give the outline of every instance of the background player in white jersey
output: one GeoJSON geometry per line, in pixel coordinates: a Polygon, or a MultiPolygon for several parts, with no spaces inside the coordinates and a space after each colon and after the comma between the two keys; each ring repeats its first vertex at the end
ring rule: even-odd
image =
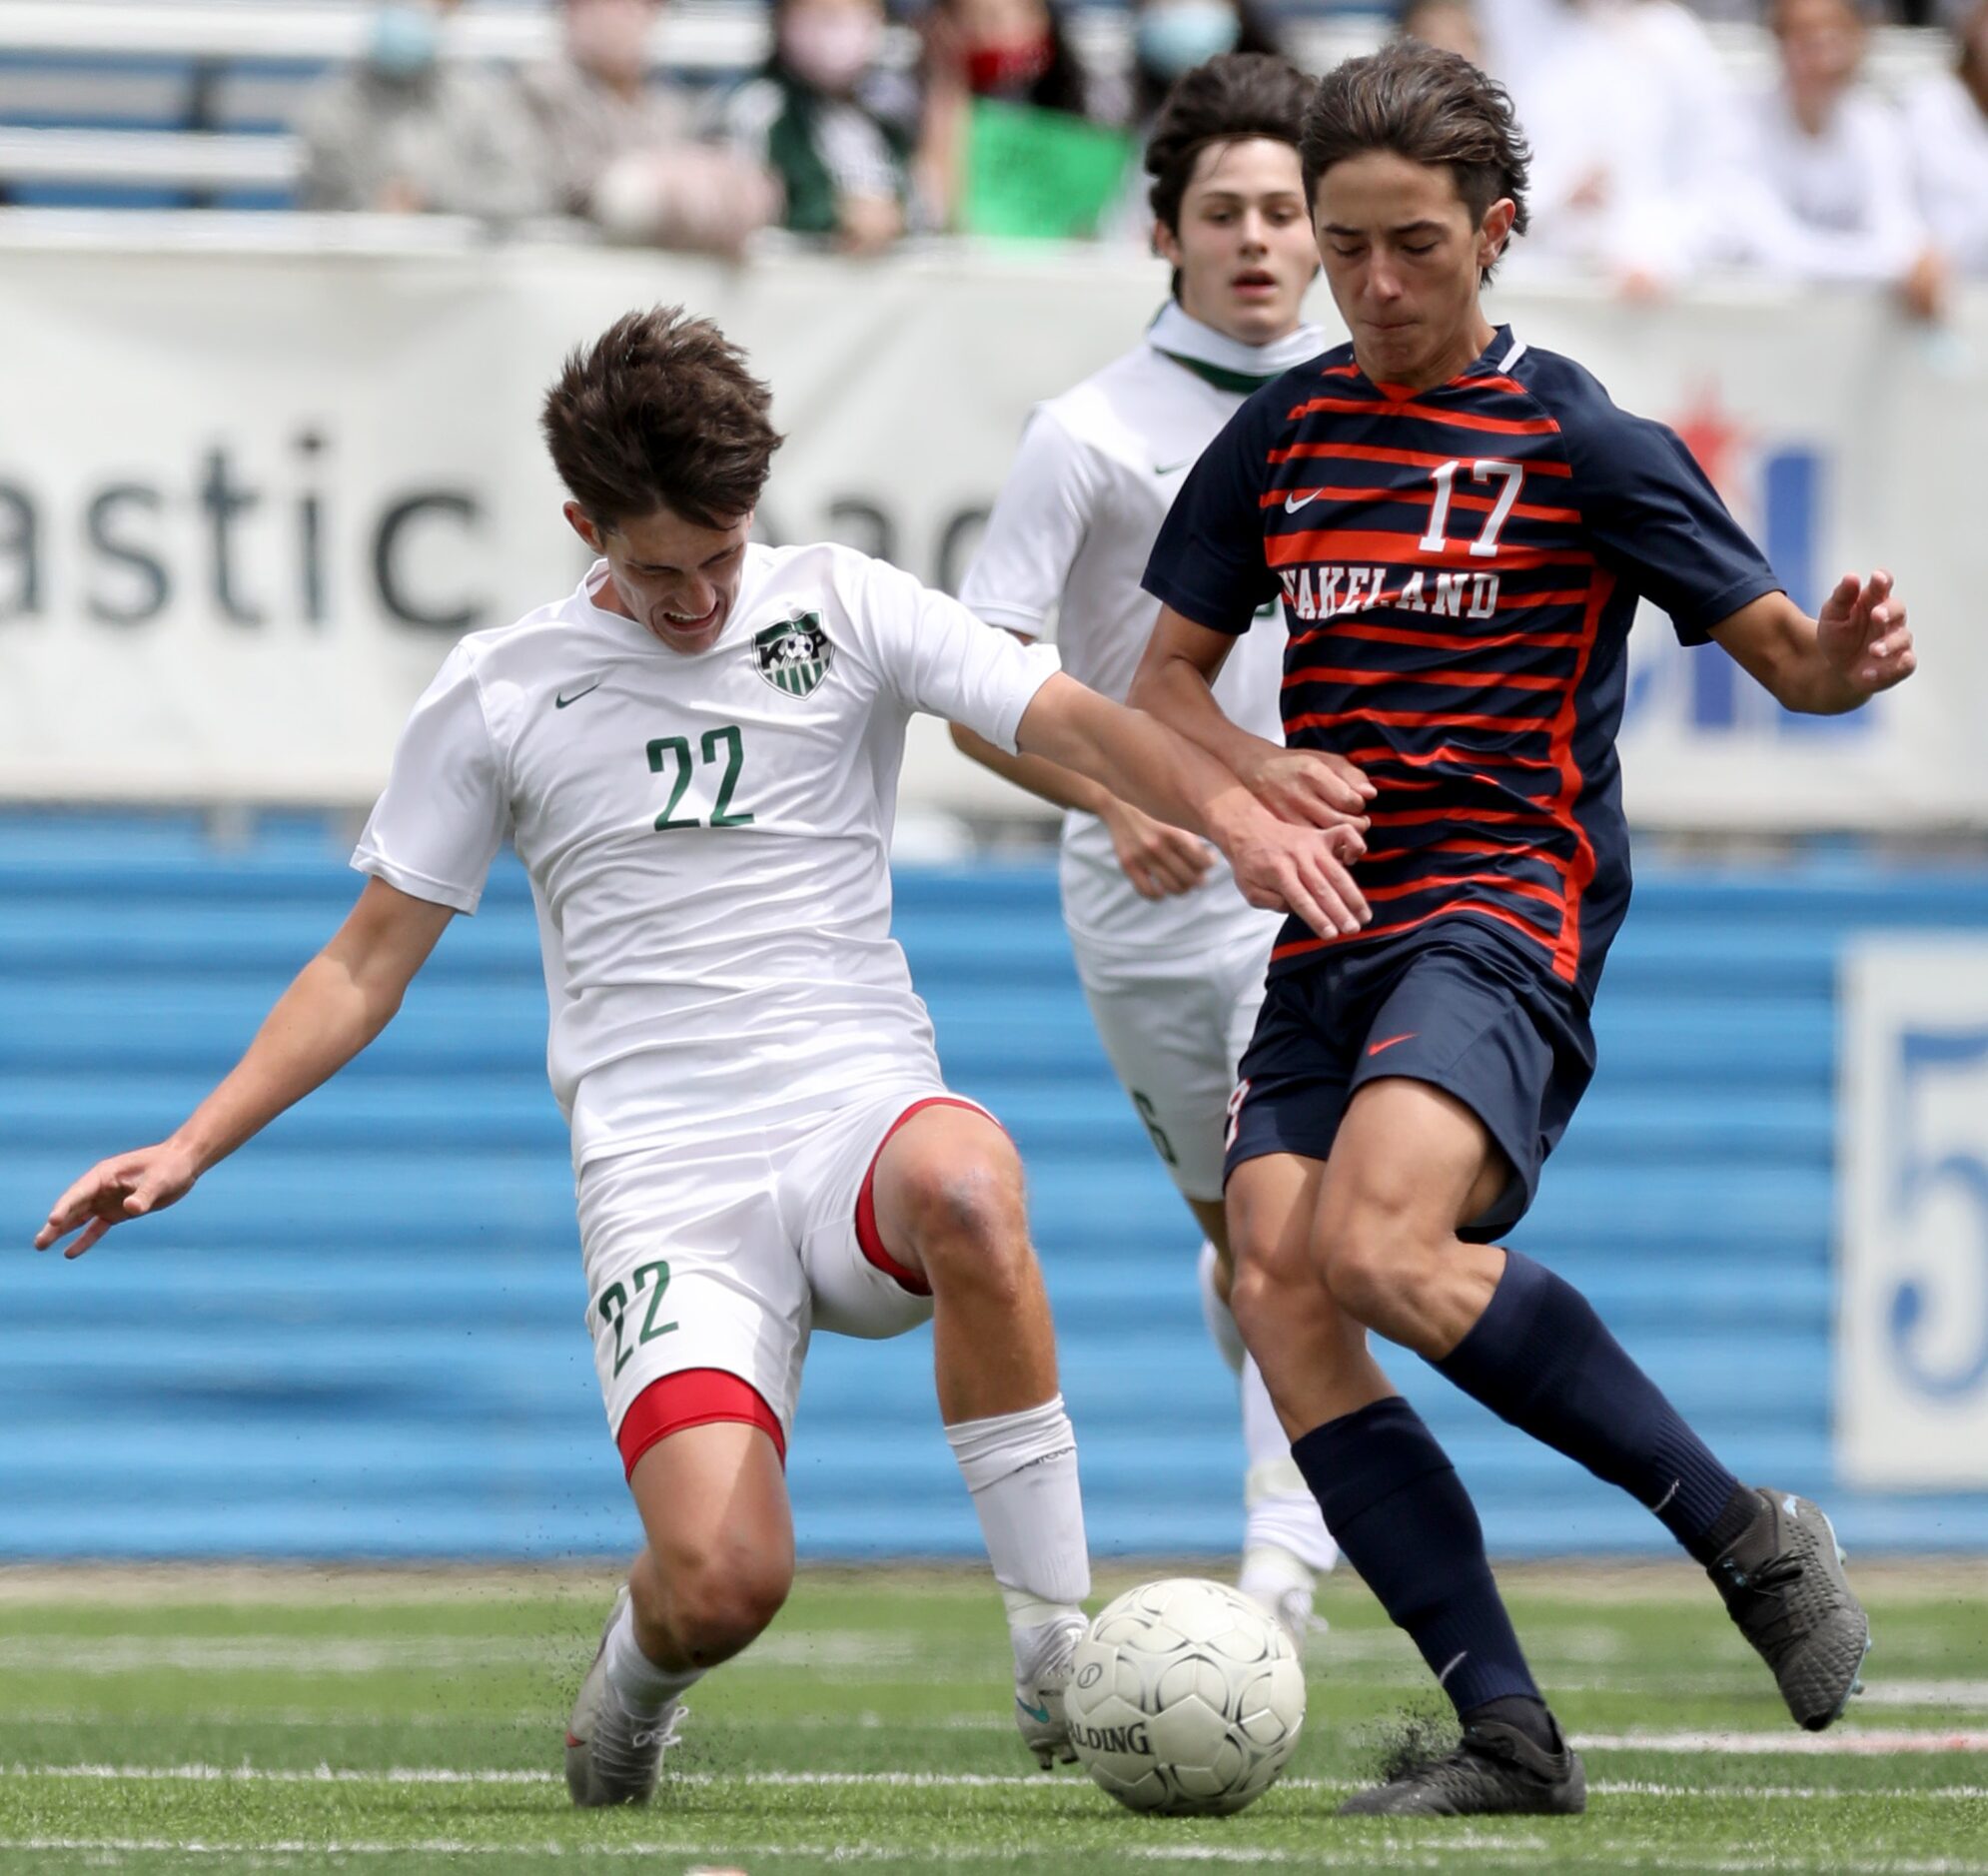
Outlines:
{"type": "MultiPolygon", "coordinates": [[[[1252,390],[1325,349],[1324,335],[1301,316],[1317,265],[1296,145],[1313,85],[1283,58],[1234,53],[1210,60],[1179,79],[1157,120],[1146,153],[1157,250],[1174,268],[1173,294],[1138,347],[1034,412],[960,596],[978,615],[1032,640],[1053,626],[1065,670],[1106,695],[1123,699],[1153,627],[1154,606],[1140,584],[1158,529],[1187,471],[1252,390]]],[[[1280,1616],[1302,1645],[1318,1573],[1338,1557],[1228,1308],[1229,1251],[1223,1211],[1222,1146],[1237,1062],[1254,1029],[1277,920],[1246,901],[1209,843],[1156,819],[1092,781],[1031,756],[1008,756],[961,724],[954,739],[981,762],[1066,809],[1060,870],[1064,912],[1084,990],[1111,1063],[1205,1234],[1199,1273],[1210,1333],[1240,1382],[1248,1462],[1242,1588],[1280,1616]]],[[[1241,637],[1216,686],[1226,708],[1268,740],[1281,740],[1282,633],[1241,637]]],[[[1352,786],[1330,807],[1356,814],[1363,798],[1352,786]]]]}
{"type": "Polygon", "coordinates": [[[160,1209],[378,1035],[455,912],[474,912],[497,849],[509,836],[531,877],[550,1003],[549,1078],[571,1128],[590,1329],[608,1413],[646,1535],[567,1726],[567,1783],[583,1805],[647,1798],[689,1685],[767,1626],[792,1581],[793,1537],[782,1468],[810,1329],[881,1338],[932,1318],[940,1412],[980,1517],[1015,1639],[1018,1725],[1043,1762],[1068,1749],[1059,1696],[1089,1583],[1074,1449],[1012,1145],[986,1113],[944,1091],[926,1014],[889,930],[888,843],[906,720],[923,708],[1075,767],[1218,840],[1252,890],[1332,930],[1353,930],[1364,907],[1325,830],[1277,821],[1194,745],[1062,676],[1051,651],[1026,648],[900,571],[836,545],[767,549],[747,539],[774,449],[768,394],[714,327],[665,309],[627,317],[569,361],[544,410],[571,526],[601,555],[570,596],[459,643],[414,711],[353,863],[372,876],[342,929],[290,987],[237,1067],[169,1140],[98,1164],[60,1199],[35,1243],[82,1253],[118,1222],[160,1209]]]}

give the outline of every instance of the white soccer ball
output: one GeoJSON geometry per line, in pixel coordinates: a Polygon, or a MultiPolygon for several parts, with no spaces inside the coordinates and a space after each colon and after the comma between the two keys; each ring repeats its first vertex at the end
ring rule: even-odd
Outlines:
{"type": "Polygon", "coordinates": [[[1173,1815],[1224,1815],[1243,1810],[1273,1784],[1297,1744],[1307,1703],[1303,1673],[1289,1638],[1273,1618],[1237,1590],[1210,1580],[1176,1577],[1142,1584],[1117,1598],[1099,1614],[1076,1650],[1065,1703],[1073,1746],[1098,1785],[1132,1810],[1173,1815]]]}

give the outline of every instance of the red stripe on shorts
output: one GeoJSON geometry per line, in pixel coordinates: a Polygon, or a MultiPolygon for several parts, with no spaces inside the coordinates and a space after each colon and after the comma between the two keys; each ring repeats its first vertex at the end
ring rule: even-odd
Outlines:
{"type": "Polygon", "coordinates": [[[928,1108],[946,1106],[986,1114],[977,1104],[957,1097],[941,1095],[916,1099],[897,1116],[878,1145],[860,1187],[856,1203],[855,1223],[858,1245],[866,1260],[913,1296],[931,1296],[930,1286],[921,1276],[897,1262],[884,1247],[875,1220],[874,1176],[883,1151],[895,1133],[917,1114],[928,1108]]]}
{"type": "Polygon", "coordinates": [[[652,1383],[638,1395],[622,1420],[616,1441],[629,1476],[641,1456],[663,1437],[692,1426],[723,1421],[743,1422],[761,1427],[772,1440],[784,1467],[786,1453],[784,1433],[777,1415],[755,1388],[730,1372],[713,1369],[691,1369],[671,1374],[652,1383]]]}

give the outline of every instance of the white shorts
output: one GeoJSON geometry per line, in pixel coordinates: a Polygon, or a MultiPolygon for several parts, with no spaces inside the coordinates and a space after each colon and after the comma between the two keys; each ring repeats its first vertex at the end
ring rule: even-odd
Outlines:
{"type": "MultiPolygon", "coordinates": [[[[928,1320],[933,1302],[923,1281],[891,1261],[875,1231],[869,1178],[886,1139],[911,1112],[934,1101],[985,1111],[937,1086],[898,1087],[807,1119],[678,1149],[649,1149],[589,1160],[578,1175],[578,1214],[588,1301],[586,1312],[608,1422],[628,1468],[658,1433],[647,1411],[630,1427],[629,1408],[658,1381],[697,1371],[689,1401],[750,1402],[725,1377],[744,1382],[771,1415],[767,1428],[784,1453],[812,1329],[866,1338],[895,1337],[928,1320]]],[[[684,1410],[681,1388],[670,1428],[706,1418],[765,1418],[758,1412],[684,1410]]]]}
{"type": "Polygon", "coordinates": [[[1176,1185],[1189,1199],[1219,1204],[1223,1195],[1224,1138],[1238,1062],[1253,1033],[1264,994],[1272,932],[1266,930],[1223,952],[1174,960],[1089,946],[1072,933],[1078,971],[1104,1049],[1176,1185]]]}

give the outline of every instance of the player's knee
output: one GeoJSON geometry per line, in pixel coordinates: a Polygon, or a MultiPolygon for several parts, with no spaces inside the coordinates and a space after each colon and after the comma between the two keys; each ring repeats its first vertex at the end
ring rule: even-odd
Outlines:
{"type": "Polygon", "coordinates": [[[918,1263],[935,1290],[968,1282],[981,1289],[1020,1291],[1029,1281],[1034,1259],[1028,1238],[1025,1199],[1019,1165],[1012,1154],[988,1151],[950,1162],[930,1160],[909,1171],[901,1188],[900,1203],[918,1263]]]}
{"type": "Polygon", "coordinates": [[[677,1650],[698,1666],[710,1666],[740,1652],[770,1624],[783,1605],[792,1582],[792,1560],[783,1554],[727,1547],[691,1561],[677,1563],[668,1572],[664,1598],[664,1625],[677,1650]]]}
{"type": "Polygon", "coordinates": [[[1397,1318],[1405,1303],[1412,1303],[1427,1274],[1430,1259],[1419,1220],[1410,1208],[1367,1197],[1354,1204],[1328,1208],[1320,1229],[1320,1271],[1335,1306],[1360,1323],[1381,1328],[1397,1318]]]}
{"type": "Polygon", "coordinates": [[[1283,1328],[1302,1322],[1328,1300],[1315,1272],[1303,1253],[1290,1245],[1272,1242],[1253,1245],[1246,1237],[1239,1246],[1228,1301],[1247,1345],[1255,1349],[1263,1339],[1274,1339],[1283,1328]]]}

